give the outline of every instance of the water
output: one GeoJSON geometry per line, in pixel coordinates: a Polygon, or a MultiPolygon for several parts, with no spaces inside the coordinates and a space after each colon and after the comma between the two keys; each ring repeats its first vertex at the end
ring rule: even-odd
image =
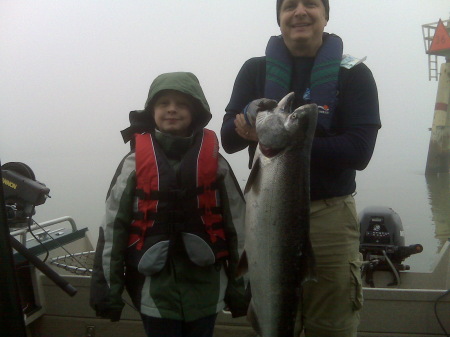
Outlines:
{"type": "MultiPolygon", "coordinates": [[[[366,170],[357,173],[357,193],[355,197],[357,205],[357,211],[361,212],[366,206],[388,206],[398,213],[404,226],[406,245],[420,243],[424,248],[424,252],[412,256],[405,261],[412,271],[425,272],[432,270],[436,262],[437,256],[443,244],[450,236],[450,191],[449,174],[425,178],[423,161],[419,159],[409,165],[398,165],[386,164],[387,160],[376,157],[366,170]]],[[[121,155],[114,154],[105,156],[108,160],[99,161],[94,157],[70,155],[56,158],[50,155],[28,158],[26,163],[32,168],[38,180],[46,184],[51,190],[51,199],[36,208],[35,220],[40,222],[68,215],[74,218],[79,228],[88,227],[93,241],[97,240],[99,225],[103,216],[105,196],[115,169],[121,155]],[[81,162],[85,164],[86,169],[74,164],[81,162]]],[[[240,185],[244,187],[248,175],[246,150],[239,153],[226,156],[235,173],[240,185]]]]}
{"type": "MultiPolygon", "coordinates": [[[[357,172],[357,193],[355,197],[358,213],[368,206],[383,206],[392,208],[400,217],[403,223],[406,245],[421,244],[424,249],[422,253],[413,255],[405,260],[404,264],[410,266],[412,272],[427,272],[432,270],[437,262],[438,255],[443,245],[450,237],[450,191],[449,174],[443,174],[436,176],[426,177],[424,173],[425,167],[420,159],[412,160],[397,160],[397,165],[393,164],[384,158],[375,158],[365,171],[357,172]]],[[[231,155],[226,158],[233,168],[240,167],[246,163],[244,156],[231,155]]],[[[244,187],[249,171],[235,171],[236,175],[241,186],[244,187]]]]}

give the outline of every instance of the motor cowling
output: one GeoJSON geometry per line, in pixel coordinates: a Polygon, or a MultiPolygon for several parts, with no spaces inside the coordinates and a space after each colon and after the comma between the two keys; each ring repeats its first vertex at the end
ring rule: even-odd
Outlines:
{"type": "Polygon", "coordinates": [[[400,216],[392,209],[388,207],[371,206],[364,209],[359,215],[360,221],[360,229],[361,233],[360,238],[360,243],[363,244],[388,245],[403,246],[405,245],[405,241],[403,225],[400,216]]]}
{"type": "Polygon", "coordinates": [[[372,262],[371,270],[376,270],[395,269],[398,271],[405,270],[409,270],[409,266],[403,265],[402,262],[411,255],[419,253],[423,251],[422,245],[417,244],[405,246],[404,228],[400,217],[392,208],[386,207],[373,206],[365,208],[359,215],[360,223],[360,252],[362,253],[364,261],[372,262]]]}

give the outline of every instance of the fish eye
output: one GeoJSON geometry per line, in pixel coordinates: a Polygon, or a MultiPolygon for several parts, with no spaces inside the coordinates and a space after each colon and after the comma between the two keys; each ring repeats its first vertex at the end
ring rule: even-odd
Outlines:
{"type": "Polygon", "coordinates": [[[297,113],[292,113],[290,117],[292,119],[297,119],[298,116],[297,113]]]}

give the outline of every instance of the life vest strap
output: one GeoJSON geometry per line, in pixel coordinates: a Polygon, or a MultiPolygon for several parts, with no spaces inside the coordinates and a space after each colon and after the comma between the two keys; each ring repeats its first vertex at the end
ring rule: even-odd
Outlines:
{"type": "MultiPolygon", "coordinates": [[[[154,221],[172,223],[185,222],[191,219],[202,216],[206,213],[206,209],[195,209],[193,210],[171,210],[154,212],[151,210],[144,212],[134,212],[134,220],[154,221]]],[[[209,209],[212,214],[221,214],[223,208],[219,207],[213,207],[209,209]]]]}
{"type": "MultiPolygon", "coordinates": [[[[175,234],[183,232],[191,233],[200,232],[204,232],[205,228],[204,224],[200,223],[191,223],[185,222],[183,223],[155,223],[155,225],[147,228],[144,235],[145,237],[154,235],[171,234],[175,234]]],[[[223,225],[220,223],[216,223],[211,226],[213,230],[219,230],[223,228],[223,225]]],[[[130,234],[141,234],[138,228],[134,227],[130,227],[130,234]]]]}
{"type": "Polygon", "coordinates": [[[200,186],[195,188],[189,189],[174,189],[167,191],[163,191],[153,190],[148,193],[141,189],[136,189],[135,194],[139,199],[144,200],[149,200],[172,201],[180,201],[193,198],[201,194],[206,190],[218,190],[219,184],[216,180],[207,188],[204,186],[200,186]]]}

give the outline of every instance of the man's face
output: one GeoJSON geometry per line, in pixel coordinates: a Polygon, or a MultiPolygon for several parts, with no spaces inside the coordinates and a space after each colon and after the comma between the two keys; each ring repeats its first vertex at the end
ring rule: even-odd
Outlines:
{"type": "Polygon", "coordinates": [[[286,44],[291,51],[293,46],[307,48],[315,48],[322,44],[322,35],[327,22],[325,8],[321,0],[285,0],[282,4],[280,10],[280,27],[283,38],[286,44]]]}
{"type": "Polygon", "coordinates": [[[191,101],[187,95],[177,91],[171,90],[167,90],[159,97],[157,99],[154,105],[154,117],[157,128],[162,132],[184,137],[189,136],[191,131],[190,128],[192,121],[192,105],[191,101]]]}

